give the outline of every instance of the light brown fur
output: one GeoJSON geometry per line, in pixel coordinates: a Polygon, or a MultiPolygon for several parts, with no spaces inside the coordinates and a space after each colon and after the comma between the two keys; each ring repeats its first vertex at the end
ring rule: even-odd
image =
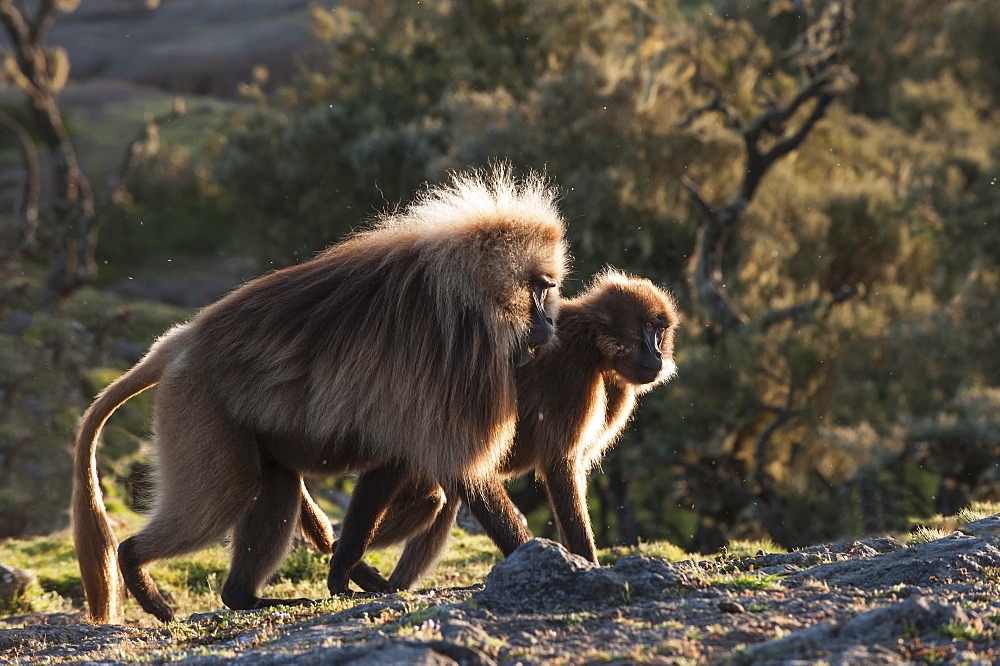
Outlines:
{"type": "MultiPolygon", "coordinates": [[[[596,276],[587,290],[576,298],[562,301],[558,341],[531,363],[516,370],[519,418],[514,446],[498,469],[499,476],[511,478],[533,469],[547,489],[564,544],[573,552],[596,562],[596,550],[586,502],[586,475],[623,431],[634,410],[637,397],[674,376],[673,339],[679,315],[672,297],[648,281],[608,269],[596,276]],[[653,320],[666,326],[657,350],[661,356],[659,372],[640,367],[641,362],[653,360],[643,354],[643,326],[653,320]]],[[[432,505],[413,500],[433,493],[433,487],[413,482],[403,496],[395,501],[385,521],[393,525],[392,533],[375,537],[380,546],[411,537],[389,581],[380,583],[367,574],[354,579],[369,591],[409,588],[435,561],[448,535],[457,502],[450,502],[450,512],[442,511],[425,531],[429,516],[421,512],[438,511],[432,505]]]]}
{"type": "MultiPolygon", "coordinates": [[[[256,607],[280,602],[255,596],[287,551],[293,525],[299,524],[303,473],[361,473],[330,573],[330,592],[346,591],[347,575],[360,558],[404,477],[463,493],[490,491],[493,472],[510,448],[515,428],[514,361],[537,342],[532,296],[541,293],[550,328],[558,307],[558,292],[536,287],[540,275],[558,284],[566,268],[563,222],[555,207],[553,193],[536,177],[517,183],[505,167],[488,174],[457,176],[450,186],[429,189],[414,204],[305,262],[251,281],[164,336],[138,365],[106,389],[85,414],[76,442],[74,535],[92,620],[110,622],[120,617],[121,577],[146,610],[167,621],[173,614],[145,570],[149,562],[198,549],[230,533],[233,562],[222,598],[232,608],[256,607]],[[140,532],[121,544],[117,558],[96,478],[96,446],[101,426],[122,401],[159,381],[154,409],[157,479],[153,514],[140,532]]],[[[511,544],[527,539],[522,527],[508,526],[511,544]]],[[[321,533],[325,519],[305,526],[321,533]]],[[[498,521],[511,523],[502,506],[498,521]]],[[[303,507],[312,516],[319,511],[314,504],[303,507]]]]}

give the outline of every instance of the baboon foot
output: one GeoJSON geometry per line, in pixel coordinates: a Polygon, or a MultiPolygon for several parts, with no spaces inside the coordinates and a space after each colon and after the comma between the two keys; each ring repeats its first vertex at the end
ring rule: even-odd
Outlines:
{"type": "Polygon", "coordinates": [[[227,607],[233,610],[252,610],[277,606],[296,605],[309,605],[315,603],[314,600],[305,598],[289,599],[262,598],[256,595],[256,591],[254,587],[247,584],[227,581],[222,590],[222,601],[227,607]]]}
{"type": "Polygon", "coordinates": [[[302,606],[316,604],[315,600],[304,598],[289,599],[267,598],[262,598],[250,593],[240,593],[234,589],[224,589],[222,595],[223,603],[232,610],[254,610],[279,606],[302,606]]]}
{"type": "Polygon", "coordinates": [[[316,600],[306,598],[286,599],[260,598],[256,602],[254,608],[259,609],[280,606],[308,606],[316,604],[316,600]]]}
{"type": "Polygon", "coordinates": [[[380,573],[376,568],[362,561],[352,569],[351,576],[351,580],[364,590],[370,592],[383,594],[398,591],[380,573]]]}

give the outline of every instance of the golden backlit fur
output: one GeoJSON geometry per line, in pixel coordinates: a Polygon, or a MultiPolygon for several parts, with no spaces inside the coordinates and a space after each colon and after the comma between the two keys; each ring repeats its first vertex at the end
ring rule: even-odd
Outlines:
{"type": "MultiPolygon", "coordinates": [[[[673,298],[649,281],[608,268],[596,276],[588,288],[576,298],[562,301],[558,340],[531,363],[515,371],[519,418],[514,446],[498,469],[497,475],[510,478],[534,469],[546,488],[565,545],[573,552],[596,562],[594,539],[586,505],[586,478],[589,471],[620,436],[634,410],[637,396],[672,378],[677,371],[673,358],[674,332],[680,318],[673,298]],[[643,330],[647,322],[658,322],[664,329],[658,347],[658,370],[642,369],[644,343],[643,330]]],[[[426,532],[427,517],[420,512],[440,510],[424,500],[434,489],[414,482],[392,507],[376,542],[382,546],[412,536],[388,583],[373,582],[370,577],[355,581],[373,591],[409,587],[434,563],[449,533],[440,523],[450,525],[454,515],[454,501],[449,512],[442,511],[426,532]]]]}
{"type": "Polygon", "coordinates": [[[559,322],[560,338],[534,362],[517,371],[518,406],[519,418],[515,448],[502,467],[507,474],[517,474],[568,458],[573,459],[577,468],[586,474],[621,434],[635,408],[636,398],[675,376],[676,365],[673,359],[673,337],[680,318],[673,298],[646,279],[634,277],[609,268],[595,276],[588,288],[575,298],[563,301],[559,322]],[[654,315],[661,315],[669,325],[660,348],[663,359],[662,367],[654,379],[643,383],[630,379],[625,371],[640,343],[637,320],[654,315]]]}
{"type": "MultiPolygon", "coordinates": [[[[234,561],[222,597],[232,607],[268,604],[255,593],[281,561],[298,518],[302,474],[359,472],[370,497],[348,511],[354,543],[331,564],[331,590],[339,591],[334,568],[363,551],[401,477],[414,478],[449,489],[481,487],[508,454],[515,430],[514,360],[522,356],[532,332],[532,282],[540,276],[559,284],[565,272],[564,226],[552,191],[536,176],[518,183],[504,167],[489,172],[455,176],[450,185],[426,190],[414,203],[305,262],[252,280],[162,337],[138,365],[106,389],[85,414],[76,442],[74,534],[92,620],[113,622],[120,614],[119,560],[126,584],[146,610],[165,620],[173,615],[145,571],[148,562],[198,549],[232,532],[234,561]],[[95,451],[101,426],[122,401],[159,382],[154,410],[157,477],[154,512],[143,530],[122,544],[117,558],[97,484],[95,451]]],[[[550,289],[543,306],[549,318],[556,318],[558,291],[550,289]]]]}

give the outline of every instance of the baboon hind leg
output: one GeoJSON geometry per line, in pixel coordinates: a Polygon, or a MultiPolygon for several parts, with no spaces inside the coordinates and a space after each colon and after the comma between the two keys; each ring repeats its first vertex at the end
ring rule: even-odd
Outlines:
{"type": "Polygon", "coordinates": [[[444,506],[437,512],[433,521],[426,530],[408,539],[404,550],[389,579],[389,584],[392,589],[409,589],[430,569],[439,558],[447,542],[461,502],[457,497],[447,497],[444,506]]]}
{"type": "Polygon", "coordinates": [[[312,603],[310,599],[279,599],[258,597],[258,591],[274,573],[287,553],[295,530],[299,523],[301,481],[297,472],[265,459],[261,465],[260,484],[246,509],[237,522],[232,535],[232,561],[230,571],[222,590],[222,599],[226,606],[235,610],[247,610],[279,605],[312,603]]]}
{"type": "Polygon", "coordinates": [[[158,590],[147,569],[152,562],[199,550],[222,538],[252,497],[256,462],[252,441],[235,431],[222,419],[205,407],[207,402],[195,400],[187,393],[160,390],[157,407],[157,446],[160,453],[157,466],[157,496],[154,513],[140,532],[122,542],[119,547],[119,565],[126,587],[144,609],[165,623],[173,619],[173,611],[158,590]],[[197,433],[190,428],[189,422],[199,423],[197,433]]]}
{"type": "Polygon", "coordinates": [[[139,533],[123,541],[118,547],[119,565],[126,587],[144,610],[165,623],[174,620],[174,612],[158,590],[148,571],[148,565],[157,560],[169,558],[198,550],[223,536],[226,525],[203,525],[214,529],[203,530],[190,523],[183,524],[167,515],[162,518],[153,517],[139,533]]]}

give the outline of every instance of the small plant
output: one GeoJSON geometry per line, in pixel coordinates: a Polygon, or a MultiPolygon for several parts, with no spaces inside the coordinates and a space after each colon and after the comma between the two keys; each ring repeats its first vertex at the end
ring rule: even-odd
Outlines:
{"type": "Polygon", "coordinates": [[[418,626],[423,624],[427,621],[438,617],[442,611],[440,607],[429,605],[421,605],[400,618],[398,623],[400,627],[404,628],[418,626]]]}
{"type": "Polygon", "coordinates": [[[981,619],[977,618],[967,623],[951,622],[944,625],[939,629],[939,633],[956,641],[978,641],[986,638],[988,633],[984,627],[981,619]]]}
{"type": "Polygon", "coordinates": [[[963,524],[976,521],[1000,513],[1000,503],[994,502],[974,502],[968,507],[960,510],[955,517],[958,522],[963,524]]]}
{"type": "Polygon", "coordinates": [[[735,592],[766,591],[777,589],[780,585],[781,575],[777,574],[762,576],[751,573],[741,573],[739,574],[724,574],[712,577],[707,580],[708,584],[713,587],[731,590],[735,592]]]}
{"type": "Polygon", "coordinates": [[[328,556],[308,547],[300,547],[292,550],[278,571],[277,577],[284,578],[294,583],[305,581],[313,581],[325,579],[329,567],[328,556]]]}
{"type": "Polygon", "coordinates": [[[908,536],[907,541],[908,546],[935,541],[951,534],[951,531],[949,530],[920,526],[908,536]]]}
{"type": "Polygon", "coordinates": [[[898,583],[885,590],[878,591],[873,595],[877,599],[882,599],[887,598],[892,599],[897,597],[899,592],[907,586],[902,583],[898,583]]]}
{"type": "Polygon", "coordinates": [[[774,543],[771,539],[748,540],[738,539],[729,542],[723,550],[726,558],[741,559],[755,557],[773,553],[786,553],[787,550],[774,543]]]}
{"type": "Polygon", "coordinates": [[[600,550],[598,554],[598,562],[604,566],[612,565],[622,557],[629,556],[642,556],[658,558],[673,562],[691,559],[691,555],[685,553],[683,549],[668,541],[648,542],[640,542],[634,545],[626,546],[617,546],[600,550]]]}
{"type": "Polygon", "coordinates": [[[586,611],[556,615],[553,619],[554,621],[559,622],[571,627],[580,627],[585,621],[595,618],[594,614],[586,611]]]}

